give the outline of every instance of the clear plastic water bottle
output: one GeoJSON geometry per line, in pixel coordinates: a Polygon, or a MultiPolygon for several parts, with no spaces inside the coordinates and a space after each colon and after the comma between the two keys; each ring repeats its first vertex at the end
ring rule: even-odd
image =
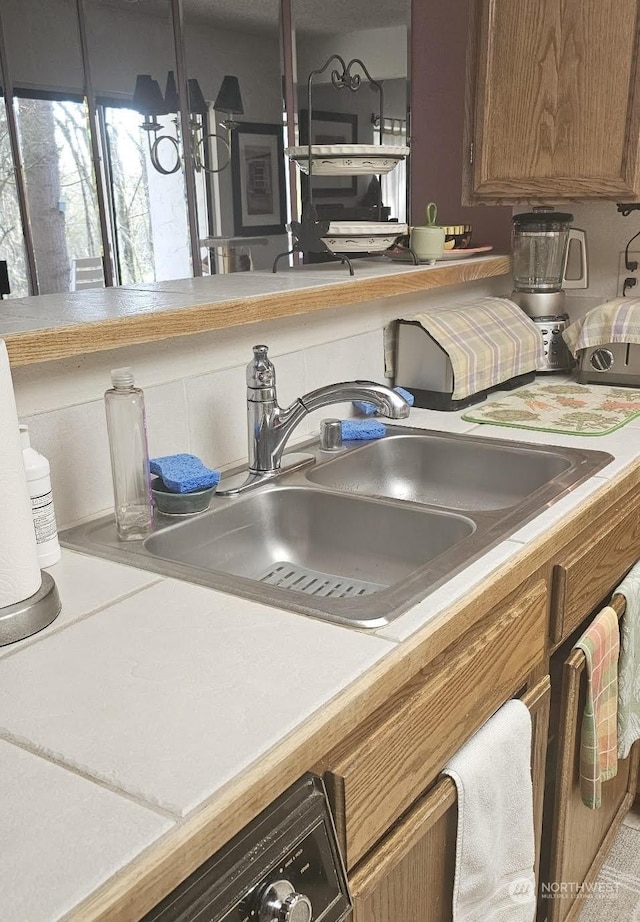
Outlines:
{"type": "Polygon", "coordinates": [[[112,388],[105,392],[105,405],[110,449],[114,496],[114,503],[117,532],[120,539],[131,540],[144,538],[151,531],[152,513],[144,399],[143,391],[134,386],[134,377],[130,367],[111,370],[112,388]]]}

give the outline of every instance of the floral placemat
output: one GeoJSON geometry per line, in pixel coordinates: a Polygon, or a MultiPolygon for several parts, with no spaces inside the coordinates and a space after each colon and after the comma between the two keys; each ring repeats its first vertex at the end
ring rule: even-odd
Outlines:
{"type": "Polygon", "coordinates": [[[471,409],[463,414],[463,419],[480,423],[585,436],[605,435],[619,428],[640,414],[640,390],[620,387],[566,383],[537,383],[471,409]]]}

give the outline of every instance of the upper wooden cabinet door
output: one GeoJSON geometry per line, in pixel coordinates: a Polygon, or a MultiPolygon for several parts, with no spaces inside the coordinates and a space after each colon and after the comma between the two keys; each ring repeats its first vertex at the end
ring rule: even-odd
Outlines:
{"type": "Polygon", "coordinates": [[[637,57],[639,0],[475,0],[470,75],[475,88],[470,141],[474,142],[470,189],[472,198],[607,198],[619,201],[633,201],[640,191],[638,152],[640,129],[640,92],[637,57]]]}

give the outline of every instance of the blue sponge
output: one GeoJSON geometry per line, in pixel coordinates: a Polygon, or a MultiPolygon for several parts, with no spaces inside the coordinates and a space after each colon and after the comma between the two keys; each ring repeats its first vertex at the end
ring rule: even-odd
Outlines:
{"type": "MultiPolygon", "coordinates": [[[[361,401],[353,401],[353,406],[361,413],[366,416],[370,416],[379,415],[379,412],[375,405],[367,401],[361,401]]],[[[410,407],[414,405],[414,395],[401,387],[395,387],[394,390],[402,397],[403,397],[410,407]]]]}
{"type": "Polygon", "coordinates": [[[206,489],[217,485],[220,479],[220,473],[206,467],[197,456],[186,453],[178,454],[151,459],[149,463],[151,473],[159,476],[169,491],[175,493],[190,493],[206,489]]]}
{"type": "Polygon", "coordinates": [[[381,423],[375,420],[370,420],[348,419],[342,421],[341,425],[342,429],[342,437],[344,441],[357,440],[369,440],[381,438],[386,434],[386,427],[381,423]]]}

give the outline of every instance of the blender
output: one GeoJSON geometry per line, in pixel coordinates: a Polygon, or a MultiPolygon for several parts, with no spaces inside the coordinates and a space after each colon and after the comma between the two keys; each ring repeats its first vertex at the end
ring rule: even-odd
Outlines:
{"type": "Polygon", "coordinates": [[[570,323],[565,307],[565,289],[587,289],[588,282],[586,236],[584,231],[572,227],[573,214],[558,213],[548,208],[538,208],[531,212],[514,215],[512,236],[514,289],[511,299],[517,303],[540,329],[544,345],[544,361],[537,371],[542,372],[569,371],[572,366],[571,355],[562,337],[562,332],[570,323]],[[580,257],[580,276],[572,280],[566,276],[570,245],[573,240],[577,241],[580,257]]]}

